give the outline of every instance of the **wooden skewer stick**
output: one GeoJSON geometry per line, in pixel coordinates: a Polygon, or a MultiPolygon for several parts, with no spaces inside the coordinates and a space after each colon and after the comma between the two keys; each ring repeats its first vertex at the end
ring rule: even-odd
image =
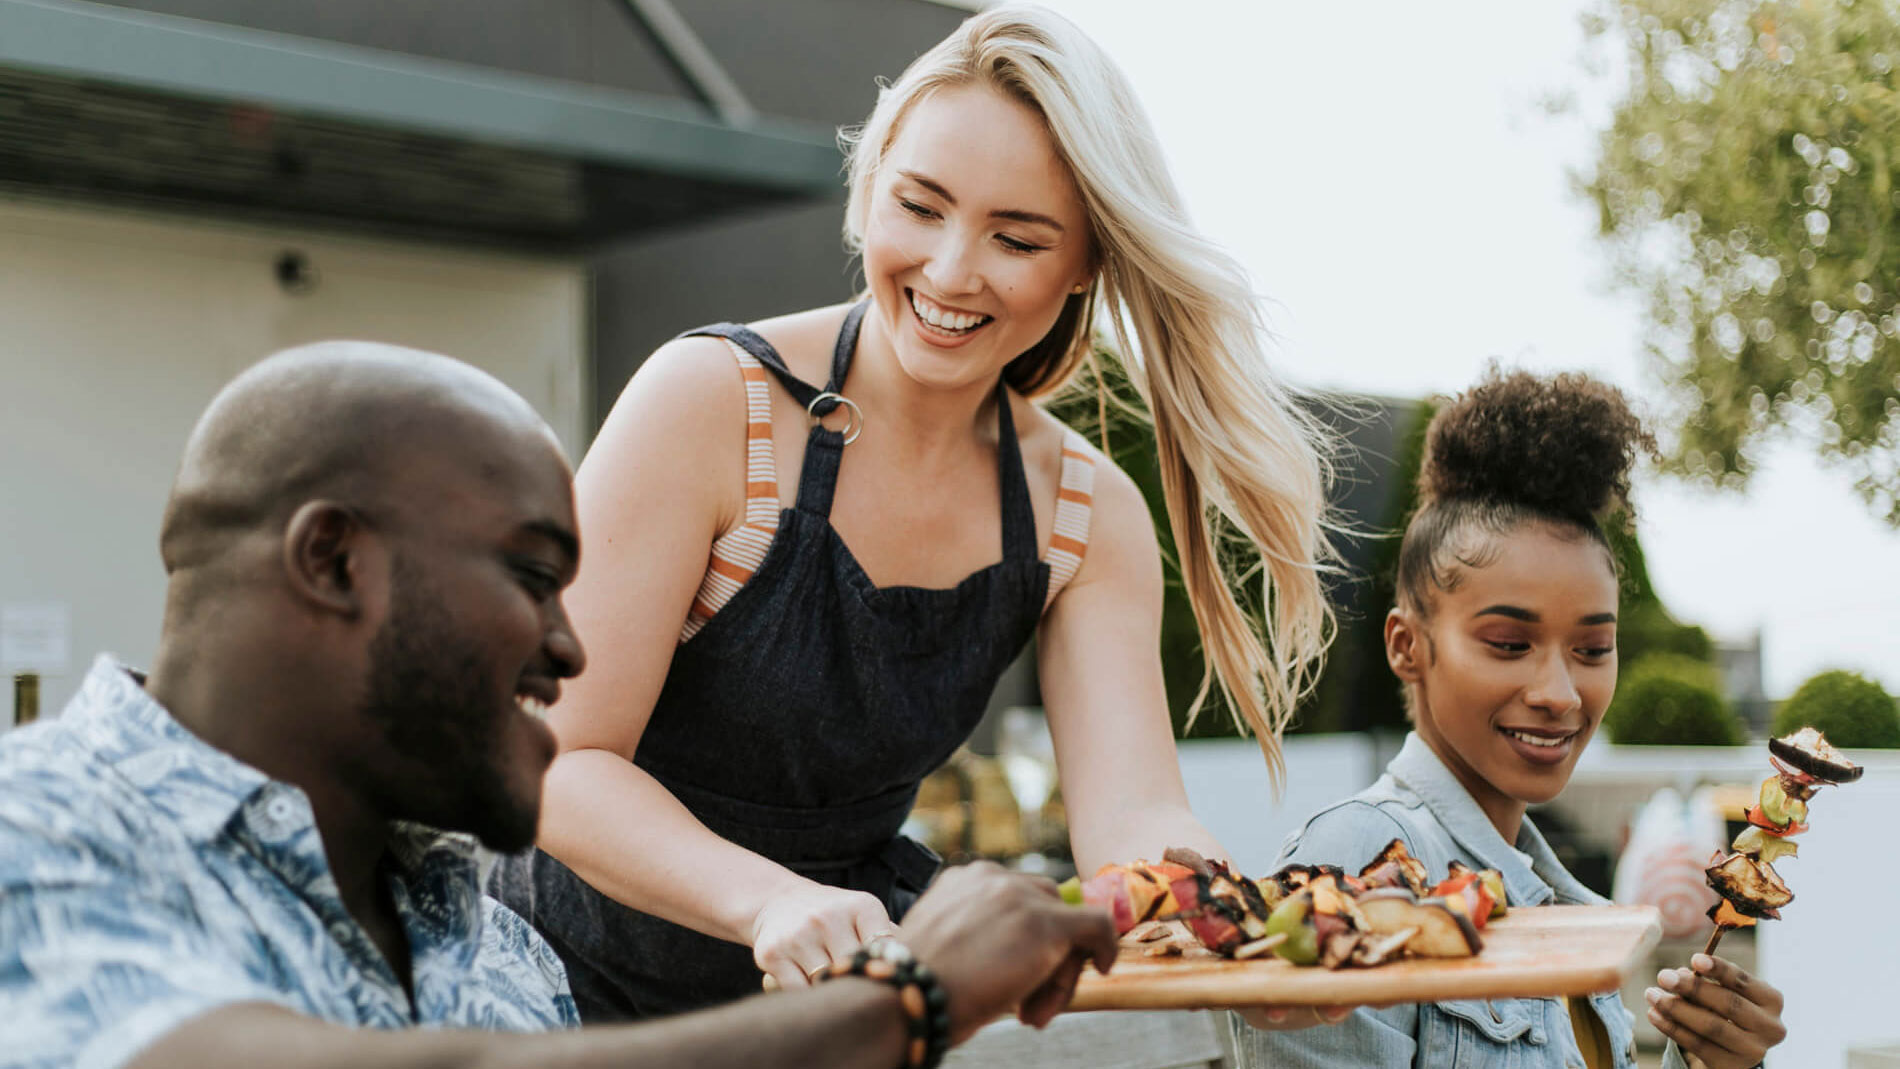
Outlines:
{"type": "Polygon", "coordinates": [[[1728,928],[1720,925],[1717,925],[1704,948],[1703,953],[1712,957],[1717,945],[1728,928]]]}

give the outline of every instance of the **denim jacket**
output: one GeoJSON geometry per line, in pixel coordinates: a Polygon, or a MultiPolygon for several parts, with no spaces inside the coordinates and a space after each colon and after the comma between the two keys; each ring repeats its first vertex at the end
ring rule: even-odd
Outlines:
{"type": "MultiPolygon", "coordinates": [[[[1604,904],[1608,901],[1581,885],[1560,863],[1528,817],[1522,823],[1515,846],[1506,842],[1466,790],[1415,732],[1373,787],[1316,814],[1284,844],[1278,863],[1331,863],[1355,873],[1396,837],[1434,874],[1442,874],[1453,859],[1476,869],[1493,868],[1501,871],[1510,905],[1604,904]]],[[[1335,1067],[1498,1069],[1581,1069],[1585,1065],[1565,999],[1454,1000],[1356,1011],[1341,1025],[1286,1032],[1259,1031],[1233,1018],[1239,1065],[1292,1069],[1335,1067]]],[[[1616,1069],[1634,1069],[1633,1018],[1614,991],[1587,998],[1606,1030],[1616,1069]]],[[[1672,1043],[1664,1069],[1687,1069],[1672,1043]]]]}

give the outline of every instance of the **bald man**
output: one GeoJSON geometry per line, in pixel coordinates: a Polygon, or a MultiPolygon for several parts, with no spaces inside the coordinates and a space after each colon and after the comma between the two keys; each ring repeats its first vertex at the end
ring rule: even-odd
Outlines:
{"type": "MultiPolygon", "coordinates": [[[[163,521],[159,548],[169,579],[160,645],[149,677],[101,656],[62,717],[0,738],[0,1066],[429,1066],[507,1059],[524,1065],[888,1067],[907,1063],[906,1019],[897,987],[855,977],[657,1024],[536,1036],[578,1024],[560,960],[520,918],[480,892],[475,841],[508,853],[531,844],[554,739],[539,717],[585,660],[560,601],[580,555],[568,467],[551,432],[526,403],[490,376],[445,357],[375,345],[333,342],[280,354],[243,373],[215,399],[192,433],[163,521]]],[[[1041,1024],[1063,1006],[1084,961],[1106,968],[1116,949],[1106,914],[1062,906],[1050,886],[987,867],[951,871],[914,907],[898,939],[941,979],[957,1039],[1011,1006],[1041,1024]]]]}

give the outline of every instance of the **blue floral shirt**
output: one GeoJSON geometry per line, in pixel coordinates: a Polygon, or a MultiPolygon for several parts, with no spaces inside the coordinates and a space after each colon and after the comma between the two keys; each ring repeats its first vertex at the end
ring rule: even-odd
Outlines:
{"type": "Polygon", "coordinates": [[[195,1015],[236,1002],[267,1002],[336,1024],[385,1028],[420,1026],[537,1031],[579,1025],[561,961],[520,917],[481,893],[474,840],[413,825],[392,826],[390,884],[411,948],[413,1000],[339,897],[306,796],[205,743],[175,721],[124,667],[101,656],[60,718],[0,737],[0,1067],[116,1066],[195,1015]]]}
{"type": "MultiPolygon", "coordinates": [[[[1528,816],[1523,820],[1515,844],[1507,843],[1473,798],[1416,733],[1410,735],[1382,778],[1361,793],[1315,814],[1286,841],[1279,863],[1332,863],[1356,873],[1396,837],[1433,873],[1443,873],[1453,859],[1475,869],[1499,869],[1510,905],[1607,904],[1566,871],[1528,816]]],[[[1583,1069],[1585,1062],[1563,999],[1453,1000],[1356,1011],[1341,1025],[1284,1032],[1258,1031],[1233,1018],[1240,1065],[1292,1069],[1344,1066],[1390,1069],[1455,1066],[1459,1069],[1583,1069]]],[[[1636,1069],[1632,1017],[1615,991],[1588,997],[1589,1008],[1604,1027],[1615,1069],[1636,1069]]],[[[1673,1043],[1665,1053],[1664,1069],[1687,1069],[1673,1043]]]]}

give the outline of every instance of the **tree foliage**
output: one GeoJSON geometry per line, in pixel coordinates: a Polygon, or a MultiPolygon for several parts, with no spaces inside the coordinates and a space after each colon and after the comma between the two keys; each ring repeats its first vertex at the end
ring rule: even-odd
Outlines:
{"type": "Polygon", "coordinates": [[[1636,531],[1623,514],[1608,518],[1603,527],[1615,558],[1621,587],[1617,636],[1619,663],[1627,668],[1653,654],[1670,655],[1707,664],[1715,654],[1712,640],[1700,626],[1679,623],[1665,607],[1650,581],[1645,555],[1636,531]]]}
{"type": "Polygon", "coordinates": [[[1744,485],[1759,441],[1784,431],[1813,442],[1825,458],[1846,466],[1875,513],[1900,526],[1900,201],[1893,170],[1900,162],[1900,0],[1628,0],[1591,19],[1591,28],[1625,57],[1626,82],[1584,187],[1599,209],[1601,232],[1621,280],[1647,297],[1647,343],[1672,383],[1679,435],[1670,448],[1673,468],[1727,486],[1744,485]]]}

